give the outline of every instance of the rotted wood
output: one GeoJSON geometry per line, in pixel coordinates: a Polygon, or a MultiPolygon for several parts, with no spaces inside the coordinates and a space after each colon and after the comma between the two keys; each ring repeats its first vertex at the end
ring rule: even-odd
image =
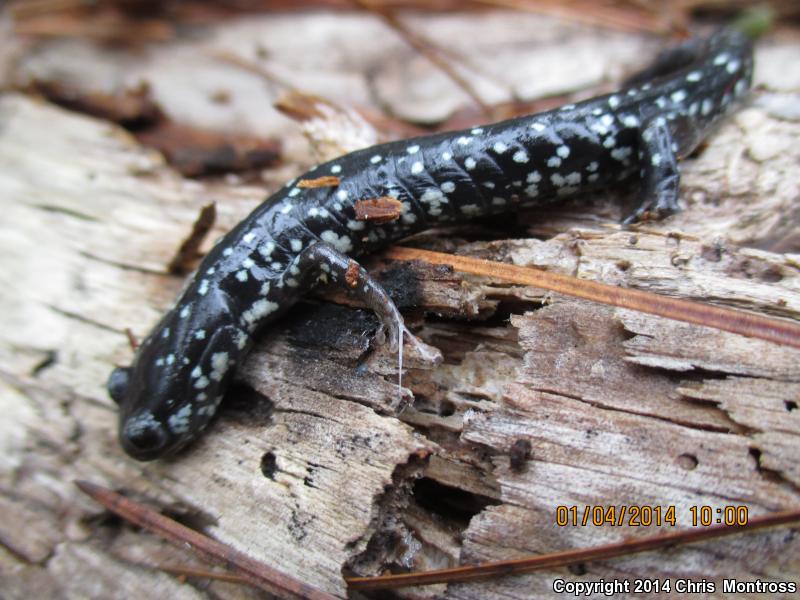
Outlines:
{"type": "MultiPolygon", "coordinates": [[[[150,79],[153,96],[168,114],[181,114],[191,124],[273,136],[282,131],[285,165],[248,180],[187,180],[121,128],[20,93],[0,95],[0,192],[4,213],[0,231],[0,445],[0,574],[7,597],[96,597],[255,598],[253,590],[222,581],[183,580],[158,569],[159,565],[203,566],[195,557],[110,518],[73,488],[72,479],[86,479],[158,505],[162,512],[322,590],[346,597],[343,574],[431,568],[602,544],[654,532],[658,527],[554,526],[556,506],[675,505],[679,526],[690,526],[690,506],[747,505],[753,515],[800,505],[800,351],[429,265],[372,258],[369,262],[422,340],[442,351],[444,362],[434,367],[408,351],[402,390],[397,389],[397,356],[368,344],[377,320],[345,295],[322,289],[263,337],[207,435],[179,457],[141,465],[124,456],[115,441],[116,410],[102,387],[111,367],[131,360],[126,327],[141,338],[173,300],[184,280],[167,269],[205,205],[215,202],[214,238],[249,212],[270,191],[334,148],[327,140],[310,152],[294,125],[269,108],[280,88],[251,73],[226,68],[182,40],[155,52],[130,77],[150,79]],[[186,104],[184,84],[199,96],[216,76],[228,89],[228,103],[186,104]],[[195,65],[190,79],[171,80],[177,55],[195,65]]],[[[800,265],[797,206],[800,124],[785,112],[793,97],[773,64],[800,58],[800,45],[785,32],[761,44],[757,58],[763,90],[684,165],[684,212],[661,223],[620,230],[620,198],[605,196],[576,201],[509,223],[493,222],[423,234],[408,242],[418,247],[531,266],[577,277],[758,312],[780,319],[800,320],[800,265]]],[[[274,43],[267,65],[299,88],[326,66],[329,88],[310,90],[345,105],[390,106],[399,115],[437,122],[465,100],[456,87],[368,16],[345,15],[330,21],[312,13],[218,25],[214,50],[252,54],[256,39],[274,43]],[[302,50],[312,63],[305,72],[287,32],[313,23],[339,42],[338,63],[316,45],[302,50]],[[376,39],[373,60],[388,66],[371,80],[351,73],[374,73],[352,37],[376,39]],[[412,69],[422,69],[411,88],[398,93],[412,69]]],[[[493,13],[489,18],[455,15],[413,20],[422,32],[457,29],[456,48],[484,69],[477,89],[491,102],[504,101],[507,87],[525,96],[601,87],[646,52],[643,38],[609,33],[598,58],[598,31],[516,13],[493,13]],[[518,80],[468,50],[476,30],[509,43],[495,57],[514,55],[518,80]],[[556,79],[553,64],[573,66],[582,53],[593,57],[591,68],[556,79]],[[531,24],[521,38],[520,18],[531,24]],[[537,70],[536,83],[521,75],[537,70]]],[[[674,577],[794,580],[800,572],[800,540],[791,532],[777,530],[588,565],[578,574],[563,570],[404,592],[410,597],[485,598],[547,596],[555,578],[674,577]]],[[[107,90],[115,66],[131,58],[77,42],[58,42],[16,59],[12,80],[32,76],[56,79],[89,57],[99,66],[70,81],[78,88],[107,90]]],[[[337,147],[351,149],[378,135],[367,125],[337,147]]]]}

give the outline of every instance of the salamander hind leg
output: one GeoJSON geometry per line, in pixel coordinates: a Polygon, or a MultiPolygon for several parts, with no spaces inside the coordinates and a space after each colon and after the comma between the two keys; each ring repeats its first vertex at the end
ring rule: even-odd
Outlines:
{"type": "Polygon", "coordinates": [[[323,242],[318,242],[305,249],[297,259],[297,266],[304,275],[310,279],[316,279],[334,284],[352,293],[369,307],[377,316],[381,325],[376,337],[380,343],[386,334],[391,349],[395,351],[401,350],[403,337],[412,345],[422,359],[432,362],[439,362],[442,358],[438,351],[417,339],[405,326],[401,315],[395,304],[381,285],[356,261],[323,242]]]}
{"type": "Polygon", "coordinates": [[[679,211],[679,190],[680,178],[673,136],[665,119],[661,117],[657,117],[643,124],[639,139],[639,157],[641,181],[640,202],[638,208],[622,222],[626,224],[645,219],[662,218],[679,211]]]}

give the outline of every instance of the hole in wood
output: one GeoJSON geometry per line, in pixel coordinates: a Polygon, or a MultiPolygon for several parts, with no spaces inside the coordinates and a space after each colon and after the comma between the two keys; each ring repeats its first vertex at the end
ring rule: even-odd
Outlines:
{"type": "Polygon", "coordinates": [[[439,405],[439,409],[438,411],[439,415],[444,417],[451,416],[455,413],[456,408],[454,403],[448,400],[442,400],[439,405]]]}
{"type": "Polygon", "coordinates": [[[698,463],[698,459],[692,454],[684,453],[679,456],[677,460],[678,465],[682,468],[686,470],[693,470],[697,467],[698,463]]]}
{"type": "Polygon", "coordinates": [[[464,527],[468,525],[470,519],[485,509],[488,505],[497,505],[501,503],[491,498],[446,485],[429,478],[421,478],[414,485],[413,495],[416,501],[421,507],[434,513],[445,519],[464,527]]]}

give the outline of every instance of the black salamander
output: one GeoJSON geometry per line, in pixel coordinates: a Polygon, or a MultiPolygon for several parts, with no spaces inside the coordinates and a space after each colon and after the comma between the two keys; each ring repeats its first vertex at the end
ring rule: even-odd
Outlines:
{"type": "Polygon", "coordinates": [[[641,181],[640,205],[625,221],[668,214],[678,209],[678,157],[686,156],[750,87],[753,62],[750,40],[732,30],[723,30],[708,38],[692,40],[662,54],[652,66],[631,79],[622,91],[538,114],[466,130],[383,144],[343,156],[301,175],[302,180],[334,175],[340,180],[336,187],[301,188],[291,182],[264,202],[230,232],[208,254],[178,300],[139,347],[131,367],[115,369],[108,380],[109,393],[120,406],[119,438],[125,450],[135,458],[148,461],[179,449],[198,436],[215,413],[236,366],[242,362],[259,331],[282,314],[319,281],[331,281],[353,290],[378,316],[394,348],[401,346],[404,335],[414,342],[386,291],[349,257],[367,254],[416,232],[441,223],[457,223],[487,215],[516,211],[626,181],[641,181]],[[399,219],[381,224],[355,220],[354,202],[388,196],[403,203],[399,219]]]}

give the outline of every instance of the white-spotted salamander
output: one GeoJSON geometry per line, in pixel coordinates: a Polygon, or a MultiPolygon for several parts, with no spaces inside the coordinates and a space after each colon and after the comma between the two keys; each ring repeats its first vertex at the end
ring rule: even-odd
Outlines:
{"type": "Polygon", "coordinates": [[[733,30],[723,30],[707,38],[689,41],[660,55],[652,66],[632,78],[622,91],[546,112],[458,132],[439,134],[375,146],[342,157],[312,169],[300,179],[335,177],[339,185],[307,188],[291,183],[273,195],[224,237],[206,257],[176,303],[141,344],[131,367],[114,369],[108,382],[109,393],[120,406],[119,438],[125,450],[136,459],[151,460],[183,447],[202,431],[216,411],[236,365],[242,362],[259,330],[279,316],[320,280],[335,282],[355,292],[377,314],[395,348],[407,333],[397,310],[385,291],[352,259],[431,226],[532,207],[623,181],[641,181],[640,205],[625,221],[668,214],[677,209],[679,178],[677,159],[690,153],[714,125],[749,88],[753,65],[751,41],[733,30]],[[399,217],[388,224],[355,219],[355,201],[389,197],[403,203],[399,217]]]}

